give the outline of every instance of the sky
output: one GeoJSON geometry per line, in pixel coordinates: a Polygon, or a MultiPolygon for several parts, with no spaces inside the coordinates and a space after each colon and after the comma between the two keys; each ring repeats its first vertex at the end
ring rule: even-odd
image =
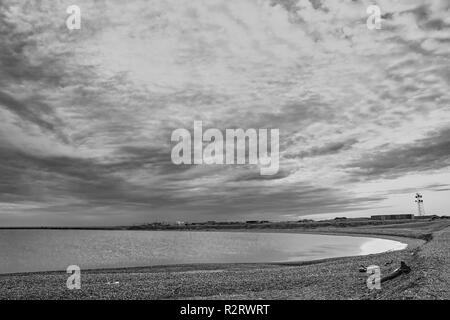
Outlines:
{"type": "Polygon", "coordinates": [[[307,218],[355,217],[376,214],[415,213],[414,193],[422,192],[427,214],[450,214],[450,2],[446,0],[380,0],[376,1],[318,0],[153,0],[105,1],[1,0],[0,10],[0,226],[56,226],[125,225],[156,221],[253,220],[295,220],[307,218]],[[171,133],[178,128],[192,129],[194,121],[203,121],[203,128],[272,128],[280,131],[280,170],[275,176],[261,176],[256,165],[174,165],[171,160],[171,133]],[[382,14],[381,29],[368,30],[366,8],[372,4],[379,5],[382,14]],[[70,30],[66,27],[67,9],[71,4],[81,7],[81,30],[70,30]]]}

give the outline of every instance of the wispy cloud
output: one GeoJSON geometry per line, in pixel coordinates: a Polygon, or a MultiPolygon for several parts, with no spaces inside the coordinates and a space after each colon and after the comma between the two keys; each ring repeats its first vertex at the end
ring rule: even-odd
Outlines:
{"type": "MultiPolygon", "coordinates": [[[[159,220],[244,219],[250,217],[281,219],[310,214],[355,212],[365,214],[376,207],[394,212],[414,209],[412,201],[395,198],[393,194],[425,188],[430,194],[447,192],[445,185],[449,164],[450,90],[450,3],[445,0],[378,0],[383,15],[382,30],[368,30],[366,9],[373,1],[300,0],[278,1],[261,0],[233,1],[214,0],[182,1],[178,0],[76,1],[82,10],[82,29],[70,31],[65,27],[66,9],[73,1],[6,1],[0,3],[0,173],[0,222],[6,224],[117,224],[159,220]],[[252,166],[174,166],[170,160],[170,133],[177,127],[192,128],[193,120],[202,120],[205,128],[280,128],[281,171],[275,176],[262,178],[252,166]]],[[[431,209],[442,212],[450,203],[437,201],[431,209]]]]}

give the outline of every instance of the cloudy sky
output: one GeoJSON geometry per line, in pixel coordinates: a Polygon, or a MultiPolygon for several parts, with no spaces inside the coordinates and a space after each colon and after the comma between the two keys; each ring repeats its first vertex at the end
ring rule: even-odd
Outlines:
{"type": "Polygon", "coordinates": [[[0,10],[0,225],[109,225],[181,220],[189,221],[259,219],[276,220],[416,212],[413,195],[417,191],[423,192],[426,212],[432,214],[450,214],[450,2],[446,0],[375,0],[371,1],[327,0],[132,0],[128,1],[54,0],[1,0],[0,10]],[[192,129],[194,120],[202,120],[204,128],[278,128],[280,132],[280,171],[276,175],[263,177],[255,166],[218,165],[176,166],[171,162],[171,132],[177,128],[192,129]],[[366,8],[371,4],[379,4],[382,14],[382,30],[368,30],[366,8]],[[66,26],[66,7],[74,4],[81,8],[81,30],[68,30],[66,26]]]}

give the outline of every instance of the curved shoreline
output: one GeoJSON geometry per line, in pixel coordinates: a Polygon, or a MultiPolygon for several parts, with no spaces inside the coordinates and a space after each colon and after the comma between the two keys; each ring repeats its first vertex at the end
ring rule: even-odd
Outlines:
{"type": "MultiPolygon", "coordinates": [[[[193,264],[110,269],[95,269],[82,271],[82,290],[67,290],[65,286],[68,274],[56,271],[52,272],[9,274],[0,275],[0,299],[268,299],[409,299],[438,297],[449,298],[448,293],[449,287],[446,272],[448,264],[450,230],[448,223],[432,223],[428,226],[412,229],[387,229],[352,228],[329,230],[315,230],[317,234],[359,236],[394,240],[409,244],[404,250],[367,255],[332,258],[319,260],[283,263],[211,264],[193,264]],[[379,265],[383,274],[390,273],[399,266],[400,261],[404,261],[413,269],[410,274],[404,275],[383,284],[382,290],[369,291],[366,286],[367,275],[358,271],[360,265],[379,265]],[[428,238],[431,233],[435,236],[431,241],[425,242],[419,238],[428,238]],[[430,272],[437,274],[430,278],[430,272]],[[410,239],[404,236],[411,234],[410,239]]],[[[282,230],[286,232],[309,233],[302,230],[282,230]]]]}
{"type": "MultiPolygon", "coordinates": [[[[393,236],[373,234],[337,232],[309,232],[287,229],[244,229],[216,230],[196,230],[188,232],[219,232],[264,233],[272,234],[287,233],[332,236],[340,236],[364,238],[368,240],[389,240],[398,242],[407,246],[405,248],[396,250],[390,249],[381,252],[351,255],[347,255],[325,258],[306,260],[278,261],[244,262],[219,262],[221,263],[210,262],[171,264],[146,265],[129,267],[116,267],[98,268],[84,269],[83,272],[115,272],[131,270],[150,269],[184,268],[191,269],[191,267],[200,268],[203,266],[222,266],[226,267],[230,265],[234,266],[241,265],[245,266],[252,265],[256,267],[260,265],[300,265],[307,264],[307,265],[344,258],[357,257],[382,254],[393,251],[400,251],[408,249],[412,246],[415,247],[425,243],[425,241],[413,238],[397,236],[393,236]]],[[[0,277],[5,276],[24,276],[38,274],[58,274],[62,272],[66,272],[66,270],[46,270],[44,271],[35,271],[0,273],[0,277]]],[[[158,231],[162,233],[167,231],[158,231]]],[[[187,232],[183,230],[182,232],[187,232]]]]}

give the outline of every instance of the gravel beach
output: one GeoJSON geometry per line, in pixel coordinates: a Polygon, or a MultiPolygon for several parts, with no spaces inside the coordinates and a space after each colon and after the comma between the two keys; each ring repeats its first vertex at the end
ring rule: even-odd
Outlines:
{"type": "MultiPolygon", "coordinates": [[[[297,263],[279,264],[209,264],[166,266],[120,269],[82,271],[82,290],[70,290],[66,289],[67,272],[49,272],[0,275],[0,299],[450,299],[450,278],[446,272],[450,265],[449,257],[450,239],[450,221],[430,221],[378,227],[319,228],[313,233],[372,235],[400,241],[409,244],[405,250],[365,256],[349,257],[297,263]],[[383,276],[399,267],[400,261],[404,261],[412,268],[412,272],[383,283],[381,290],[369,290],[366,285],[367,274],[359,272],[359,266],[379,265],[383,276]]],[[[279,232],[304,232],[304,230],[279,230],[279,232]]]]}

